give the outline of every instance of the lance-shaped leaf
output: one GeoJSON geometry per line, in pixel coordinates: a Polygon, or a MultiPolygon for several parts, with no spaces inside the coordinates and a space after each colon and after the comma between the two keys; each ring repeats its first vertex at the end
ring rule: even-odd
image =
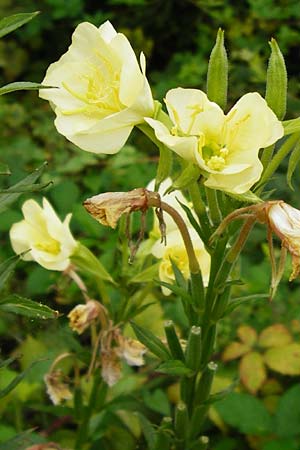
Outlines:
{"type": "Polygon", "coordinates": [[[13,293],[12,295],[0,300],[0,309],[4,311],[25,316],[30,318],[46,320],[47,319],[54,319],[59,316],[59,312],[50,308],[46,305],[26,298],[21,297],[13,293]]]}
{"type": "Polygon", "coordinates": [[[134,322],[130,322],[133,329],[139,341],[143,344],[155,355],[159,358],[163,360],[168,360],[172,359],[171,355],[166,346],[162,343],[160,339],[156,337],[153,333],[146,329],[138,325],[134,322]]]}
{"type": "Polygon", "coordinates": [[[188,163],[186,167],[181,171],[179,176],[176,178],[168,192],[170,192],[174,190],[180,190],[184,189],[188,187],[199,179],[201,173],[201,169],[199,167],[192,163],[188,163]]]}
{"type": "Polygon", "coordinates": [[[273,37],[270,42],[271,53],[268,65],[267,74],[266,93],[265,98],[269,106],[281,121],[284,117],[286,112],[287,92],[287,73],[284,58],[276,41],[273,37]]]}
{"type": "Polygon", "coordinates": [[[10,83],[4,86],[0,87],[0,96],[3,95],[16,91],[25,90],[32,90],[49,89],[54,87],[52,86],[46,86],[38,83],[23,81],[18,81],[20,82],[16,82],[10,83]]]}
{"type": "Polygon", "coordinates": [[[13,31],[25,24],[34,18],[35,16],[39,14],[39,10],[35,12],[31,13],[22,13],[9,16],[4,18],[0,20],[0,38],[13,31]]]}
{"type": "Polygon", "coordinates": [[[130,279],[129,283],[138,283],[151,282],[158,274],[158,270],[160,263],[160,262],[157,263],[148,267],[130,279]]]}
{"type": "Polygon", "coordinates": [[[161,364],[157,367],[156,372],[158,372],[170,375],[177,376],[188,376],[193,374],[193,370],[187,367],[186,366],[182,361],[178,360],[170,360],[172,361],[167,361],[161,364]]]}
{"type": "Polygon", "coordinates": [[[282,122],[282,124],[284,128],[284,135],[287,135],[295,133],[300,132],[300,117],[298,117],[298,118],[285,121],[282,122]]]}
{"type": "Polygon", "coordinates": [[[45,162],[42,166],[11,187],[13,190],[13,192],[8,192],[0,195],[0,212],[2,212],[21,195],[23,189],[29,186],[33,187],[32,186],[42,174],[47,164],[45,162]]]}
{"type": "Polygon", "coordinates": [[[157,168],[156,179],[156,188],[170,175],[172,168],[173,156],[173,152],[168,148],[164,145],[160,143],[159,148],[159,160],[157,168]]]}
{"type": "Polygon", "coordinates": [[[114,284],[116,284],[111,276],[107,271],[103,265],[89,249],[80,243],[76,248],[75,253],[71,256],[71,260],[74,265],[78,267],[82,272],[102,280],[108,281],[114,284]]]}
{"type": "Polygon", "coordinates": [[[19,256],[14,256],[4,261],[0,266],[0,290],[2,289],[11,274],[15,268],[19,260],[19,256]]]}
{"type": "Polygon", "coordinates": [[[5,388],[0,390],[0,398],[2,398],[9,394],[24,378],[31,370],[36,364],[38,364],[45,360],[39,360],[35,361],[24,371],[16,376],[5,388]]]}
{"type": "Polygon", "coordinates": [[[288,165],[287,178],[287,182],[289,186],[293,191],[294,189],[292,185],[292,177],[296,168],[298,165],[300,161],[300,141],[297,142],[290,156],[288,165]]]}
{"type": "Polygon", "coordinates": [[[226,106],[227,100],[228,72],[228,62],[226,50],[224,44],[224,31],[219,28],[217,35],[216,43],[212,50],[209,61],[207,77],[207,93],[209,100],[216,102],[223,110],[226,106]]]}

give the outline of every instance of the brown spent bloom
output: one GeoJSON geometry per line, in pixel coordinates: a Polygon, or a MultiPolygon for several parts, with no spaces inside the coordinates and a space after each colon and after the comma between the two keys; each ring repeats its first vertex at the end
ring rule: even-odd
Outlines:
{"type": "Polygon", "coordinates": [[[122,368],[118,353],[117,348],[111,348],[101,352],[101,374],[103,379],[110,387],[117,383],[120,379],[122,374],[122,368]]]}
{"type": "Polygon", "coordinates": [[[123,335],[120,339],[120,345],[118,348],[118,352],[119,356],[123,358],[127,363],[128,365],[133,366],[140,366],[144,365],[144,360],[143,356],[146,352],[146,347],[138,341],[134,339],[130,338],[124,338],[123,335]]]}
{"type": "Polygon", "coordinates": [[[148,207],[148,192],[151,192],[143,188],[138,188],[128,192],[108,192],[94,196],[84,201],[83,205],[90,214],[103,225],[115,228],[120,217],[124,214],[139,210],[142,211],[146,211],[148,207]]]}
{"type": "Polygon", "coordinates": [[[89,300],[86,304],[82,304],[75,306],[67,316],[70,320],[70,326],[72,330],[78,332],[76,333],[81,334],[99,317],[99,313],[101,309],[101,305],[97,301],[93,300],[89,300]]]}
{"type": "Polygon", "coordinates": [[[68,384],[64,382],[64,376],[62,370],[54,370],[44,376],[44,380],[47,387],[47,392],[52,402],[56,405],[60,404],[63,400],[69,400],[73,398],[73,395],[70,390],[68,384]]]}

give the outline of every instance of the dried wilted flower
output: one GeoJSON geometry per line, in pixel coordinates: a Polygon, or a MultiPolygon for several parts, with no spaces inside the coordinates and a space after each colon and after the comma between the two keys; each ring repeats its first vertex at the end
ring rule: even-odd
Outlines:
{"type": "Polygon", "coordinates": [[[64,382],[64,376],[61,370],[54,370],[44,376],[44,380],[47,387],[47,392],[52,402],[56,405],[60,404],[64,400],[70,400],[73,396],[69,388],[68,384],[64,382]]]}
{"type": "Polygon", "coordinates": [[[110,348],[112,349],[105,350],[101,352],[101,375],[104,380],[110,387],[117,383],[121,377],[122,370],[121,363],[119,358],[117,348],[110,348]]]}
{"type": "Polygon", "coordinates": [[[92,322],[98,318],[101,306],[97,301],[93,300],[89,300],[86,304],[81,304],[74,307],[68,315],[68,317],[70,320],[70,326],[72,330],[77,332],[78,334],[82,334],[92,323],[92,322]]]}
{"type": "Polygon", "coordinates": [[[130,338],[126,338],[122,337],[120,341],[120,346],[118,349],[119,355],[124,358],[128,365],[133,366],[140,366],[144,364],[144,360],[143,356],[146,351],[146,347],[138,341],[134,339],[130,338]]]}

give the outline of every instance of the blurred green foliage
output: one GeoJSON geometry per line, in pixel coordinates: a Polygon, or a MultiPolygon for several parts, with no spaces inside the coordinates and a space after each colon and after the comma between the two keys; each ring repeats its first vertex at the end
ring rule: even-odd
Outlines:
{"type": "MultiPolygon", "coordinates": [[[[1,0],[0,17],[21,12],[42,11],[38,18],[0,42],[0,85],[20,80],[41,81],[49,64],[59,58],[68,48],[75,25],[86,20],[98,25],[109,18],[117,30],[126,34],[137,53],[144,52],[147,59],[147,71],[154,96],[161,100],[169,88],[180,86],[204,89],[209,55],[219,26],[225,30],[225,40],[230,62],[229,83],[229,106],[246,92],[255,90],[264,95],[267,62],[270,52],[268,41],[274,36],[285,56],[289,79],[287,119],[298,116],[300,109],[300,80],[298,62],[300,54],[300,9],[298,0],[249,0],[245,2],[230,0],[106,0],[97,3],[90,0],[22,0],[1,0]]],[[[4,177],[3,186],[8,187],[47,160],[49,165],[40,181],[53,181],[53,185],[34,197],[47,196],[61,217],[73,212],[71,228],[74,234],[93,250],[111,272],[118,270],[117,257],[110,249],[115,247],[116,234],[100,226],[87,215],[81,204],[84,199],[99,192],[131,189],[145,185],[154,177],[158,155],[155,149],[136,130],[120,154],[110,157],[98,156],[80,150],[57,133],[53,123],[54,115],[47,103],[39,99],[35,92],[19,93],[0,97],[0,138],[1,160],[11,168],[13,175],[4,177]]],[[[268,412],[261,400],[244,393],[233,393],[219,405],[218,411],[227,427],[227,438],[215,429],[214,450],[256,449],[263,450],[297,450],[299,446],[299,404],[292,399],[300,399],[299,387],[287,377],[283,381],[287,389],[273,415],[268,412]],[[269,437],[279,428],[280,441],[259,439],[264,429],[269,437]]],[[[21,351],[25,357],[3,373],[3,386],[12,380],[16,373],[32,362],[32,355],[52,358],[62,351],[83,350],[65,324],[65,317],[50,325],[8,314],[0,318],[0,335],[4,357],[21,351]]],[[[52,422],[70,414],[67,407],[53,407],[46,399],[41,380],[49,365],[49,361],[40,364],[34,375],[12,392],[0,406],[0,441],[5,441],[24,429],[36,426],[46,430],[52,422]]],[[[275,322],[287,323],[300,318],[299,281],[288,284],[289,268],[287,268],[284,279],[272,304],[260,299],[241,307],[221,323],[218,352],[233,339],[237,326],[245,322],[259,331],[275,322]]],[[[69,311],[71,304],[78,302],[78,291],[67,284],[60,274],[48,271],[32,263],[21,263],[10,289],[25,296],[43,301],[64,313],[69,311]]],[[[268,292],[270,271],[264,227],[256,226],[242,258],[240,275],[245,284],[235,288],[235,296],[268,292]]],[[[113,410],[104,415],[95,417],[93,423],[94,449],[101,442],[102,448],[113,450],[134,448],[134,419],[129,414],[128,427],[117,426],[106,433],[107,423],[120,420],[113,410]]],[[[141,399],[154,419],[170,413],[170,405],[164,389],[171,382],[165,379],[161,384],[154,379],[150,388],[142,390],[141,399]]],[[[6,236],[10,226],[21,218],[21,203],[30,196],[23,195],[18,203],[0,215],[0,261],[13,254],[6,236]]],[[[286,180],[287,162],[269,189],[276,188],[278,197],[300,208],[300,173],[295,173],[293,181],[295,192],[289,191],[286,180]]],[[[173,299],[165,299],[162,303],[166,316],[184,329],[180,307],[173,299]]],[[[51,437],[67,447],[72,443],[72,427],[67,424],[63,432],[55,429],[51,437]]],[[[128,368],[128,376],[122,387],[130,392],[144,382],[128,368]]],[[[151,311],[157,318],[156,328],[161,330],[162,312],[156,308],[151,311]]],[[[41,437],[34,433],[29,443],[41,442],[41,437]]],[[[146,317],[144,323],[153,322],[146,317]]]]}

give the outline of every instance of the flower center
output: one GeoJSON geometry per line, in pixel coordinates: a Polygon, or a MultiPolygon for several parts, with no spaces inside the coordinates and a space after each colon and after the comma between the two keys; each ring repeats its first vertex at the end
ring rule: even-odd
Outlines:
{"type": "Polygon", "coordinates": [[[123,109],[123,106],[119,99],[120,77],[120,72],[114,68],[108,60],[96,51],[96,54],[98,59],[96,64],[87,61],[85,73],[82,73],[77,76],[77,84],[79,80],[79,89],[74,89],[69,83],[63,82],[62,85],[65,90],[74,97],[84,103],[84,106],[74,109],[61,111],[63,114],[68,115],[82,113],[88,116],[96,117],[100,119],[123,109]]]}
{"type": "Polygon", "coordinates": [[[206,145],[203,145],[203,137],[199,137],[198,150],[200,154],[205,162],[208,168],[212,170],[219,171],[223,170],[226,165],[226,157],[228,156],[229,152],[228,148],[224,145],[218,144],[214,142],[210,142],[206,145]]]}
{"type": "Polygon", "coordinates": [[[61,246],[59,242],[51,238],[47,241],[41,242],[36,243],[35,246],[37,249],[53,255],[57,255],[59,254],[61,250],[61,246]]]}
{"type": "Polygon", "coordinates": [[[189,278],[189,270],[188,259],[186,251],[184,247],[180,246],[174,246],[171,248],[167,249],[163,257],[162,266],[164,273],[170,278],[174,279],[174,275],[171,260],[173,261],[183,274],[185,278],[189,278]]]}

